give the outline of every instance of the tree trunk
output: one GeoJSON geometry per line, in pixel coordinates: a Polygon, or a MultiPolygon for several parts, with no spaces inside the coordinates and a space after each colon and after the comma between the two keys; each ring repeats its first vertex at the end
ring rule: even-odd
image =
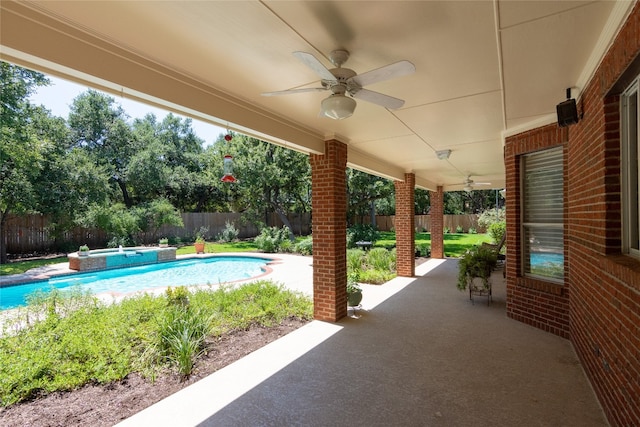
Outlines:
{"type": "Polygon", "coordinates": [[[282,222],[289,230],[289,237],[292,242],[296,241],[295,240],[295,237],[292,226],[286,215],[283,211],[279,206],[274,206],[274,209],[278,216],[282,222]]]}
{"type": "Polygon", "coordinates": [[[132,201],[128,193],[128,191],[126,187],[126,182],[123,181],[119,179],[116,179],[116,181],[121,190],[123,196],[123,200],[127,208],[131,208],[133,205],[132,201]]]}
{"type": "Polygon", "coordinates": [[[7,224],[8,210],[0,213],[0,264],[8,263],[7,249],[6,246],[5,241],[7,238],[7,224]]]}

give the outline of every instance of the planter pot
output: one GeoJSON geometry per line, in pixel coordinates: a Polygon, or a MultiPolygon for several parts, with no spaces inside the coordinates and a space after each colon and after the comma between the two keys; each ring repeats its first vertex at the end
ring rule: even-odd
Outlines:
{"type": "Polygon", "coordinates": [[[348,298],[348,306],[352,307],[356,307],[357,306],[361,303],[363,296],[361,291],[356,291],[358,292],[349,293],[347,294],[348,298]]]}
{"type": "Polygon", "coordinates": [[[168,246],[168,244],[164,243],[160,243],[159,246],[161,248],[167,248],[168,246]]]}
{"type": "Polygon", "coordinates": [[[89,254],[89,252],[87,251],[78,251],[78,255],[84,257],[88,256],[89,254]]]}
{"type": "Polygon", "coordinates": [[[205,243],[199,243],[197,242],[194,244],[196,253],[205,253],[205,243]]]}

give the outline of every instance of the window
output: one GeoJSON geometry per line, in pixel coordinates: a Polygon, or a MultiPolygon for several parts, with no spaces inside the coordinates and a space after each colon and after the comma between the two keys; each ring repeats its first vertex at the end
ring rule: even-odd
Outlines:
{"type": "Polygon", "coordinates": [[[624,253],[640,258],[640,214],[638,197],[639,187],[639,176],[638,172],[639,154],[638,146],[639,134],[639,112],[638,108],[640,77],[636,79],[622,95],[621,100],[621,132],[622,140],[621,152],[622,192],[623,216],[622,221],[623,225],[622,248],[624,253]]]}
{"type": "Polygon", "coordinates": [[[563,221],[564,217],[563,170],[563,147],[559,147],[522,156],[523,204],[522,238],[523,244],[523,275],[562,282],[564,278],[564,232],[563,221]]]}

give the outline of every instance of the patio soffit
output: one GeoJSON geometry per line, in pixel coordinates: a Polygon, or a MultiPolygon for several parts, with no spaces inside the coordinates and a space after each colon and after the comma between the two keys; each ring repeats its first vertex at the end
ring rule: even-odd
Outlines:
{"type": "Polygon", "coordinates": [[[102,89],[118,96],[129,97],[307,153],[322,153],[325,139],[336,138],[349,145],[349,166],[392,179],[404,179],[404,173],[415,172],[417,187],[428,189],[461,190],[465,176],[492,184],[486,188],[504,188],[503,137],[555,121],[555,106],[565,98],[565,89],[572,86],[577,96],[593,73],[635,1],[430,1],[416,2],[370,1],[347,2],[337,1],[130,2],[4,1],[0,2],[0,59],[102,89]],[[291,54],[297,50],[311,53],[330,69],[329,52],[339,48],[351,52],[345,67],[362,73],[406,58],[417,67],[414,74],[374,84],[366,88],[405,100],[401,109],[391,110],[360,100],[352,117],[338,121],[319,117],[320,102],[330,93],[309,92],[277,97],[260,96],[264,92],[319,86],[319,77],[291,54]],[[439,160],[434,152],[451,149],[449,160],[439,160]]]}

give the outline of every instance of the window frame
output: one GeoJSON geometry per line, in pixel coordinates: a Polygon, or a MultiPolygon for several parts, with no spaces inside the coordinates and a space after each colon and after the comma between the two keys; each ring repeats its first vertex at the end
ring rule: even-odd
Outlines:
{"type": "Polygon", "coordinates": [[[559,285],[564,285],[566,270],[564,266],[565,262],[566,243],[565,238],[565,193],[565,183],[564,158],[565,154],[563,146],[555,146],[538,151],[522,155],[520,159],[520,186],[521,190],[520,205],[522,207],[520,215],[521,257],[521,275],[524,277],[551,282],[555,283],[559,285]],[[561,212],[561,221],[557,222],[547,222],[526,220],[527,192],[527,186],[525,180],[527,175],[532,169],[527,167],[526,163],[527,159],[543,153],[559,156],[554,161],[559,161],[562,166],[561,175],[562,183],[559,197],[562,201],[561,212]],[[562,245],[559,249],[562,256],[562,277],[556,277],[532,273],[530,267],[530,262],[527,258],[532,252],[530,243],[527,238],[529,231],[536,228],[542,230],[552,230],[560,233],[561,237],[562,245]],[[529,265],[529,271],[526,270],[529,265]],[[553,151],[558,153],[551,153],[553,151]]]}
{"type": "Polygon", "coordinates": [[[640,196],[638,192],[640,188],[640,174],[637,167],[640,162],[640,110],[639,106],[640,98],[640,74],[632,82],[622,93],[620,99],[621,155],[621,176],[622,230],[622,253],[640,260],[640,196]],[[635,101],[635,111],[630,110],[632,100],[635,101]]]}

